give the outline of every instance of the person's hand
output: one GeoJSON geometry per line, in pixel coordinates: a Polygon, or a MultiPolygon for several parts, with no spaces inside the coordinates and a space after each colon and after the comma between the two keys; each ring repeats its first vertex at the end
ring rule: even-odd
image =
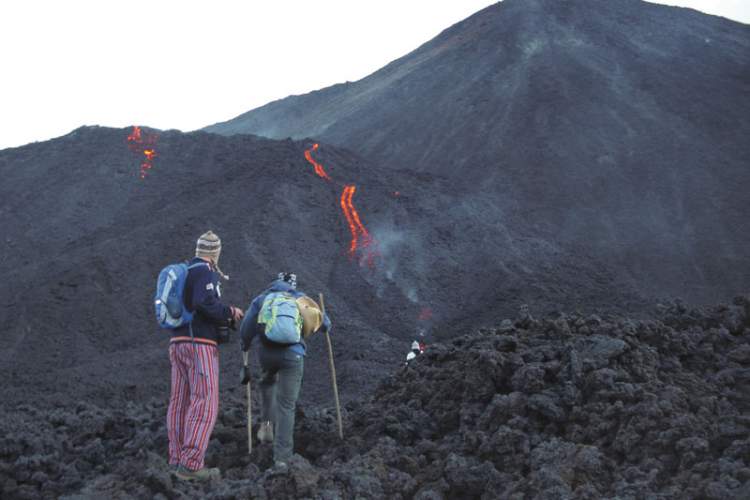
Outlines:
{"type": "Polygon", "coordinates": [[[250,368],[248,365],[244,365],[241,367],[240,376],[240,385],[246,385],[249,381],[250,383],[250,368]]]}
{"type": "Polygon", "coordinates": [[[244,316],[244,311],[241,309],[234,306],[231,306],[230,308],[232,316],[232,320],[236,323],[240,322],[244,316]]]}

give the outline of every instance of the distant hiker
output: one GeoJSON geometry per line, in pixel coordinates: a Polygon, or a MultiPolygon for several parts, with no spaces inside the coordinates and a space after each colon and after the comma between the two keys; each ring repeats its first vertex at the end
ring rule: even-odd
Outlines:
{"type": "Polygon", "coordinates": [[[407,365],[414,359],[424,351],[424,344],[419,342],[416,340],[412,342],[410,351],[407,355],[406,361],[407,365]]]}
{"type": "Polygon", "coordinates": [[[519,308],[518,316],[514,324],[515,328],[529,329],[534,326],[537,322],[530,313],[528,304],[522,304],[519,308]]]}
{"type": "Polygon", "coordinates": [[[306,345],[304,339],[317,331],[326,332],[330,330],[331,322],[327,315],[322,314],[317,304],[297,288],[297,276],[291,273],[279,273],[277,280],[273,281],[267,289],[253,300],[246,313],[240,329],[242,351],[248,351],[254,338],[260,337],[259,357],[261,369],[260,391],[261,395],[261,422],[258,434],[259,441],[273,444],[274,461],[277,468],[285,469],[293,453],[293,435],[295,416],[295,408],[302,382],[306,345]]]}
{"type": "Polygon", "coordinates": [[[220,476],[218,468],[205,468],[204,463],[205,454],[218,412],[219,374],[218,344],[226,341],[220,331],[242,319],[243,313],[241,309],[225,305],[221,300],[220,276],[224,277],[218,266],[221,249],[221,240],[213,232],[207,231],[197,241],[195,257],[188,265],[188,274],[184,284],[183,298],[184,306],[193,315],[190,322],[173,330],[169,350],[171,365],[171,392],[167,417],[167,424],[169,443],[169,464],[176,467],[175,473],[177,477],[187,480],[204,480],[220,476]]]}

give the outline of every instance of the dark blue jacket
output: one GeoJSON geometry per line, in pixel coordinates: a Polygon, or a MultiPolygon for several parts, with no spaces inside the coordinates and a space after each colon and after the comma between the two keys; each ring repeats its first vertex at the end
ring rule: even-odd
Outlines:
{"type": "MultiPolygon", "coordinates": [[[[230,308],[221,302],[220,278],[208,262],[196,257],[188,264],[205,263],[189,270],[184,289],[183,300],[186,308],[194,313],[192,324],[193,335],[196,342],[213,345],[217,345],[217,340],[216,326],[229,326],[232,317],[230,308]]],[[[187,325],[173,330],[171,342],[191,342],[190,331],[187,325]]]]}
{"type": "MultiPolygon", "coordinates": [[[[254,299],[246,312],[240,328],[240,334],[243,352],[249,350],[252,340],[257,336],[262,336],[264,332],[264,325],[258,325],[258,315],[267,294],[273,292],[287,292],[296,298],[306,295],[302,292],[294,289],[286,282],[282,280],[276,280],[269,285],[268,289],[254,299]]],[[[300,343],[291,345],[285,348],[289,349],[296,353],[304,356],[306,351],[306,346],[303,339],[300,343]]],[[[318,332],[329,332],[331,327],[331,322],[327,314],[324,313],[323,322],[318,332]]]]}

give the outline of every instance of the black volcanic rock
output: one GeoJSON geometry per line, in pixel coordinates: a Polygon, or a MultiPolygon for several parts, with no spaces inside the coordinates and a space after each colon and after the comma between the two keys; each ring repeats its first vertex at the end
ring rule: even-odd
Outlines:
{"type": "Polygon", "coordinates": [[[750,236],[744,229],[750,209],[750,98],[750,26],[693,11],[632,0],[504,0],[447,29],[431,41],[362,80],[276,101],[206,129],[223,134],[251,133],[274,138],[316,138],[351,149],[382,165],[446,175],[465,196],[485,205],[486,216],[505,222],[513,236],[523,227],[547,240],[575,243],[628,272],[644,291],[712,302],[743,290],[750,278],[747,256],[750,236]]]}
{"type": "Polygon", "coordinates": [[[590,319],[575,313],[561,315],[570,326],[570,336],[561,336],[540,322],[509,334],[492,327],[431,346],[410,365],[393,369],[372,395],[351,400],[344,408],[345,441],[335,439],[335,417],[330,409],[298,408],[295,436],[296,452],[286,473],[274,473],[270,447],[255,443],[252,457],[247,455],[242,389],[236,388],[222,393],[222,410],[209,446],[208,463],[222,468],[222,480],[203,485],[186,484],[168,475],[166,459],[165,401],[130,401],[104,407],[86,402],[46,413],[32,405],[0,409],[0,492],[4,498],[56,498],[65,494],[95,497],[308,498],[584,498],[746,499],[750,491],[750,360],[734,358],[731,353],[750,348],[750,297],[739,297],[735,304],[741,331],[729,334],[726,306],[689,310],[667,303],[658,318],[640,321],[618,316],[590,319]]]}

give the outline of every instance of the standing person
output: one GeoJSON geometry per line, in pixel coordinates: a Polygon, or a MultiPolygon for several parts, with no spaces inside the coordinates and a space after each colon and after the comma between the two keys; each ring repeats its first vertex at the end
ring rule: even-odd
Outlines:
{"type": "Polygon", "coordinates": [[[322,314],[316,303],[297,288],[297,276],[291,273],[279,273],[277,280],[273,281],[267,289],[253,300],[246,313],[240,329],[242,351],[248,351],[255,336],[260,338],[259,356],[261,368],[260,390],[262,403],[261,410],[261,422],[257,438],[262,442],[272,442],[275,467],[284,471],[293,453],[293,435],[295,416],[295,407],[302,381],[306,348],[304,338],[318,331],[330,332],[331,322],[327,315],[322,314]],[[281,332],[285,321],[295,325],[292,329],[297,331],[287,338],[281,332]]]}
{"type": "Polygon", "coordinates": [[[221,300],[221,290],[220,277],[229,278],[222,274],[218,266],[221,249],[221,240],[211,230],[201,235],[197,242],[195,257],[189,264],[183,296],[184,307],[193,313],[193,320],[188,324],[173,330],[169,351],[171,366],[171,392],[167,417],[167,424],[169,443],[169,465],[176,467],[175,473],[177,477],[187,480],[204,480],[220,476],[218,468],[206,468],[204,463],[205,453],[217,417],[219,373],[218,344],[225,341],[226,328],[241,320],[243,313],[239,308],[225,305],[221,300]]]}

